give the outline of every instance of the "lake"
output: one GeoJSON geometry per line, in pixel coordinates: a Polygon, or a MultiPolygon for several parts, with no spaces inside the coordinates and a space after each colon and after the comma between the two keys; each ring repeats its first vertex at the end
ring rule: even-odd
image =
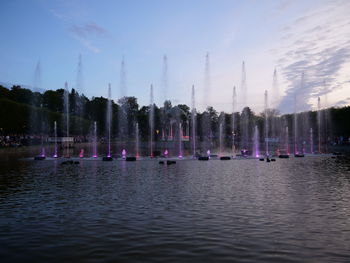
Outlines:
{"type": "Polygon", "coordinates": [[[117,161],[109,162],[82,160],[76,165],[62,165],[60,160],[34,161],[30,159],[4,158],[0,162],[0,248],[1,262],[31,261],[36,262],[246,262],[348,262],[350,255],[350,165],[327,156],[307,156],[302,158],[278,159],[274,162],[268,163],[252,159],[223,161],[217,160],[204,161],[182,160],[173,165],[160,165],[157,160],[146,160],[133,162],[117,161]]]}

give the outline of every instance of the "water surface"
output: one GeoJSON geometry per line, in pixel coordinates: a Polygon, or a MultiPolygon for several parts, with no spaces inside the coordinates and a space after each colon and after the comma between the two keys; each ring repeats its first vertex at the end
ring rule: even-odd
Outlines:
{"type": "Polygon", "coordinates": [[[42,262],[65,262],[69,261],[90,262],[290,262],[347,262],[350,257],[350,175],[348,164],[339,163],[329,157],[307,157],[298,159],[279,159],[275,162],[268,163],[255,160],[237,160],[225,161],[213,160],[206,162],[187,160],[179,161],[174,166],[159,165],[157,160],[130,162],[115,161],[111,162],[91,161],[81,161],[79,165],[61,165],[59,161],[34,161],[8,158],[0,163],[0,248],[1,262],[27,261],[42,262]]]}

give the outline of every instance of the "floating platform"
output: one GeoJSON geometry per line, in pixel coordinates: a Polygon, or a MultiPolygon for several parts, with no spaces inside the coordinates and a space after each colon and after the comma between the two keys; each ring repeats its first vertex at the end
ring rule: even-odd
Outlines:
{"type": "Polygon", "coordinates": [[[102,158],[102,161],[113,161],[113,158],[110,156],[106,156],[102,158]]]}
{"type": "Polygon", "coordinates": [[[220,160],[231,160],[231,157],[229,156],[222,156],[221,155],[220,160]]]}
{"type": "Polygon", "coordinates": [[[277,157],[282,158],[289,158],[289,155],[287,154],[281,154],[277,157]]]}
{"type": "Polygon", "coordinates": [[[301,157],[305,157],[305,155],[303,154],[295,154],[294,157],[300,158],[301,157]]]}
{"type": "Polygon", "coordinates": [[[36,156],[35,155],[34,160],[44,160],[47,158],[44,156],[36,156]]]}
{"type": "Polygon", "coordinates": [[[209,157],[207,156],[202,156],[198,157],[198,160],[201,161],[208,161],[209,159],[209,157]]]}
{"type": "Polygon", "coordinates": [[[138,159],[134,156],[128,156],[130,157],[126,157],[125,161],[135,161],[138,159]]]}

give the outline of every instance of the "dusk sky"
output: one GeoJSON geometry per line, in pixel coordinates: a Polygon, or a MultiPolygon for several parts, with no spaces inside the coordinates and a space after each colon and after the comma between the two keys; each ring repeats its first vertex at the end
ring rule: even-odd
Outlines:
{"type": "Polygon", "coordinates": [[[240,97],[242,61],[245,61],[248,103],[254,111],[261,112],[264,104],[264,91],[269,90],[270,103],[276,96],[276,92],[271,91],[273,84],[273,70],[277,69],[279,93],[279,109],[283,112],[293,112],[294,99],[297,95],[297,110],[315,109],[319,95],[323,106],[328,100],[328,106],[344,106],[350,104],[350,1],[318,0],[299,1],[291,0],[270,1],[198,0],[131,0],[125,1],[89,0],[1,0],[0,5],[0,30],[2,37],[0,43],[0,82],[7,85],[16,84],[39,86],[43,89],[62,89],[66,80],[71,88],[77,88],[89,97],[96,96],[106,96],[108,83],[112,84],[112,95],[115,100],[121,95],[121,62],[124,56],[125,64],[126,96],[137,96],[140,105],[148,105],[150,85],[154,84],[155,102],[159,105],[166,95],[174,104],[183,103],[190,105],[191,85],[195,85],[197,108],[203,109],[204,94],[210,104],[218,110],[231,111],[232,87],[237,86],[238,111],[242,105],[240,97]],[[205,83],[205,58],[208,51],[210,59],[210,92],[203,94],[205,83]],[[167,92],[164,92],[163,61],[164,54],[168,59],[167,92]],[[82,57],[82,80],[77,85],[78,58],[80,53],[82,57]],[[36,77],[35,70],[39,60],[41,80],[36,77]]]}

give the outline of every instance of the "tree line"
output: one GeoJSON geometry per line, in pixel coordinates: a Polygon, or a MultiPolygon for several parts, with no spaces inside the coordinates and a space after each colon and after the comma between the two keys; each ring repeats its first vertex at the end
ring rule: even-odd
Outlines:
{"type": "MultiPolygon", "coordinates": [[[[58,136],[64,136],[65,129],[64,89],[50,90],[40,93],[15,85],[10,89],[0,86],[0,133],[5,134],[53,134],[53,122],[57,122],[58,136]]],[[[104,136],[106,131],[106,121],[107,99],[103,97],[94,97],[90,99],[72,89],[69,93],[70,134],[76,136],[86,136],[92,133],[93,122],[97,122],[99,136],[104,136]]],[[[112,134],[117,138],[120,112],[126,115],[126,130],[129,137],[133,136],[135,132],[135,122],[139,124],[141,138],[146,141],[149,137],[149,123],[148,114],[151,106],[140,106],[135,97],[124,97],[116,101],[112,101],[112,134]]],[[[187,125],[191,125],[191,108],[184,104],[172,105],[170,101],[165,101],[164,105],[160,106],[154,105],[155,136],[161,136],[160,132],[170,119],[174,118],[187,125]]],[[[329,129],[328,136],[341,136],[348,137],[350,133],[350,106],[339,108],[331,108],[322,110],[323,129],[329,129]]],[[[201,123],[204,114],[209,123],[213,138],[218,137],[219,123],[222,123],[224,128],[223,132],[228,141],[233,136],[231,127],[233,118],[231,113],[218,112],[213,107],[209,107],[203,112],[196,112],[196,125],[197,135],[199,139],[203,138],[201,123]]],[[[238,141],[240,137],[240,121],[243,115],[249,120],[249,131],[252,136],[255,125],[259,128],[260,136],[263,136],[265,112],[256,114],[247,106],[241,112],[234,112],[235,128],[234,133],[238,141]]],[[[293,124],[293,114],[280,115],[275,109],[269,109],[267,113],[270,124],[270,136],[274,135],[275,130],[287,127],[292,130],[293,124]]],[[[316,133],[318,128],[317,121],[317,112],[310,111],[297,114],[299,134],[307,134],[303,120],[307,120],[308,128],[313,127],[316,133]]]]}

